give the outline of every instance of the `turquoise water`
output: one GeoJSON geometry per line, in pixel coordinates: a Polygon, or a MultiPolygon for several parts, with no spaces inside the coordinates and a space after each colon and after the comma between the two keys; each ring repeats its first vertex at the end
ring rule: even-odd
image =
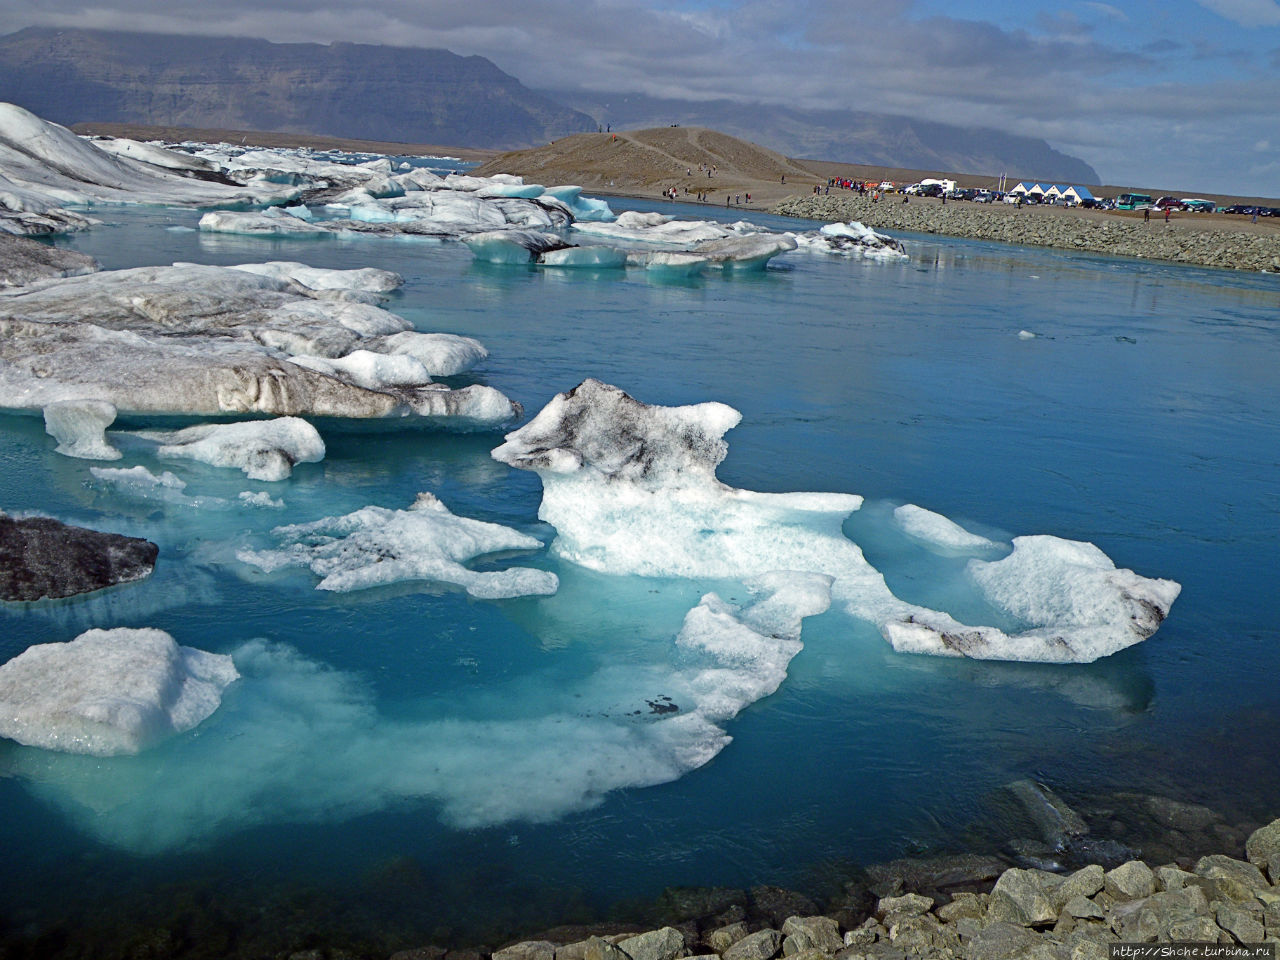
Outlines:
{"type": "MultiPolygon", "coordinates": [[[[573,568],[542,551],[498,561],[553,569],[562,580],[556,597],[492,602],[414,584],[338,596],[317,592],[306,570],[263,576],[233,558],[237,547],[269,545],[272,526],[346,513],[371,503],[401,510],[428,489],[456,513],[513,526],[549,543],[555,532],[537,520],[540,481],[488,457],[500,436],[326,431],[327,457],[275,485],[197,464],[154,461],[145,442],[115,434],[125,460],[178,473],[201,504],[137,500],[92,479],[88,463],[57,456],[39,418],[0,417],[0,505],[154,539],[162,558],[151,580],[86,600],[0,610],[0,659],[95,626],[158,626],[186,645],[234,655],[245,678],[201,728],[135,758],[71,758],[0,742],[0,820],[10,932],[39,931],[52,921],[86,927],[141,910],[140,924],[193,899],[241,922],[261,904],[410,945],[448,936],[460,942],[586,916],[673,884],[820,886],[836,863],[867,863],[947,845],[992,814],[989,793],[1008,780],[1034,775],[1064,792],[1140,788],[1232,809],[1242,817],[1274,816],[1280,556],[1280,285],[1275,278],[940,238],[906,236],[911,262],[887,265],[790,253],[763,272],[661,282],[636,271],[548,271],[474,264],[464,245],[373,238],[284,241],[197,234],[189,211],[99,208],[104,225],[61,242],[97,256],[106,268],[184,261],[229,264],[281,259],[328,267],[383,266],[407,278],[387,307],[424,329],[478,337],[492,356],[462,381],[491,383],[533,412],[590,375],[657,405],[722,400],[743,413],[718,476],[736,488],[861,493],[868,501],[844,526],[901,597],[928,604],[943,589],[939,561],[887,534],[891,507],[915,502],[996,539],[1042,533],[1097,543],[1119,566],[1183,584],[1169,620],[1147,642],[1089,666],[961,662],[895,654],[876,632],[833,611],[808,619],[784,685],[725,725],[734,741],[709,763],[670,782],[611,790],[611,764],[650,762],[621,752],[600,720],[609,705],[665,683],[681,618],[708,590],[745,600],[737,584],[610,577],[573,568]],[[285,501],[276,511],[218,504],[249,488],[285,501]]],[[[723,209],[635,204],[637,208],[723,217],[723,209]]],[[[759,224],[795,230],[796,222],[744,214],[759,224]]]]}

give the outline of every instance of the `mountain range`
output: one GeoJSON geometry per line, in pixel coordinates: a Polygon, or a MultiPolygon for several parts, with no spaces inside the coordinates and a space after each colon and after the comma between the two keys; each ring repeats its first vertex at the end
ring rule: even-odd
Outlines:
{"type": "Polygon", "coordinates": [[[326,135],[366,140],[446,144],[497,149],[523,148],[612,124],[614,129],[680,125],[703,126],[746,139],[792,157],[1095,184],[1099,177],[1087,163],[1052,149],[1045,141],[1000,131],[864,112],[799,110],[772,104],[658,99],[639,95],[532,90],[487,59],[439,50],[347,43],[278,43],[246,38],[169,35],[81,29],[27,28],[0,38],[0,97],[64,125],[89,121],[326,135]]]}

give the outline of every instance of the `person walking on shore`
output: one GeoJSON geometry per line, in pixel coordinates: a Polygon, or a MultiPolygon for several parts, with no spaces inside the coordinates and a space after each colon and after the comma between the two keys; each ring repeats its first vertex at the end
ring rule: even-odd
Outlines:
{"type": "Polygon", "coordinates": [[[1150,219],[1150,207],[1144,208],[1144,223],[1148,223],[1150,219]]]}

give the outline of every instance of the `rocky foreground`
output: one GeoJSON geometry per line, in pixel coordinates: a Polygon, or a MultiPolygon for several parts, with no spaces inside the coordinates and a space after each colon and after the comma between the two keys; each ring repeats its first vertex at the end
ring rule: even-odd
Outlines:
{"type": "Polygon", "coordinates": [[[1168,225],[1157,214],[1150,222],[1088,211],[1026,208],[958,202],[943,203],[933,198],[916,197],[904,204],[898,195],[889,195],[878,202],[843,190],[837,194],[794,196],[773,206],[770,213],[825,221],[858,221],[873,229],[898,230],[1073,250],[1248,271],[1280,272],[1280,231],[1257,232],[1203,227],[1183,214],[1168,225]]]}
{"type": "MultiPolygon", "coordinates": [[[[1109,870],[1094,863],[1066,875],[1038,869],[1007,868],[987,892],[961,891],[934,897],[912,892],[879,898],[868,916],[845,911],[835,916],[804,915],[805,898],[771,887],[751,891],[699,890],[669,896],[666,906],[674,924],[643,932],[523,941],[491,953],[492,960],[671,960],[693,957],[703,960],[869,960],[1105,960],[1113,943],[1210,943],[1234,945],[1280,942],[1280,822],[1280,818],[1250,834],[1242,859],[1219,854],[1201,857],[1191,870],[1130,860],[1109,870]]],[[[482,952],[426,947],[394,953],[391,960],[485,960],[482,952]]],[[[326,954],[314,951],[293,954],[291,960],[319,960],[326,954]]]]}

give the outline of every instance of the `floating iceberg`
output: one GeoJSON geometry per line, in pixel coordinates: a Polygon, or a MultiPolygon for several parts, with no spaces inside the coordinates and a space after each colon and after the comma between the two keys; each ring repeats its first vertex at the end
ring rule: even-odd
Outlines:
{"type": "Polygon", "coordinates": [[[306,566],[322,578],[316,589],[348,591],[406,581],[422,580],[460,586],[475,598],[492,599],[554,594],[559,584],[554,573],[521,567],[497,571],[473,571],[462,565],[483,555],[512,550],[534,550],[543,547],[537,539],[501,525],[455,516],[433,494],[421,493],[409,510],[399,511],[370,506],[344,516],[277,528],[273,533],[286,543],[284,550],[240,551],[237,558],[269,572],[287,566],[306,566]]]}
{"type": "Polygon", "coordinates": [[[242,185],[219,179],[215,172],[197,169],[200,162],[150,145],[123,145],[113,153],[11,103],[0,103],[0,193],[19,191],[31,201],[41,199],[54,206],[100,202],[170,204],[193,206],[220,206],[274,203],[297,194],[295,190],[259,183],[242,185]]]}
{"type": "Polygon", "coordinates": [[[237,423],[197,425],[173,432],[147,431],[139,435],[161,443],[157,453],[162,458],[194,459],[214,466],[240,468],[251,480],[276,481],[288,478],[297,462],[321,462],[325,453],[324,443],[315,427],[306,421],[295,417],[283,417],[278,419],[237,423]]]}
{"type": "Polygon", "coordinates": [[[115,460],[122,456],[106,439],[105,430],[116,420],[117,410],[110,404],[102,401],[86,400],[68,400],[50,404],[44,408],[43,413],[47,432],[59,442],[55,452],[75,458],[98,460],[115,460]]]}
{"type": "Polygon", "coordinates": [[[903,260],[909,258],[901,242],[887,235],[878,233],[859,222],[853,221],[846,223],[830,223],[813,232],[788,234],[797,242],[799,249],[861,258],[887,260],[903,260]]]}
{"type": "Polygon", "coordinates": [[[532,262],[545,252],[557,250],[569,246],[559,235],[538,231],[508,230],[490,230],[464,237],[464,241],[477,261],[500,264],[520,264],[532,262]]]}
{"type": "Polygon", "coordinates": [[[223,211],[212,211],[203,215],[198,223],[200,231],[255,236],[284,237],[330,237],[335,231],[326,224],[315,223],[274,207],[261,212],[223,211]]]}
{"type": "Polygon", "coordinates": [[[627,211],[618,215],[615,221],[610,223],[598,222],[574,223],[574,231],[596,237],[612,240],[648,244],[673,245],[686,248],[705,241],[722,239],[735,235],[737,231],[713,221],[681,220],[662,213],[627,211]]]}
{"type": "MultiPolygon", "coordinates": [[[[123,414],[165,413],[208,416],[240,413],[357,418],[395,418],[462,429],[486,428],[515,418],[518,409],[496,389],[478,385],[454,389],[432,382],[427,360],[452,373],[484,351],[475,341],[418,334],[405,319],[358,300],[335,299],[333,289],[312,290],[291,277],[297,270],[272,267],[263,276],[240,268],[179,265],[131,269],[41,282],[0,294],[0,408],[36,411],[67,400],[107,402],[123,414]],[[304,357],[335,361],[368,354],[384,355],[403,374],[367,387],[358,378],[368,364],[334,362],[320,371],[291,360],[304,357]],[[411,367],[418,380],[403,375],[411,367]]],[[[358,282],[384,284],[363,274],[358,282]]],[[[326,283],[343,271],[327,271],[326,283]]]]}
{"type": "Polygon", "coordinates": [[[218,709],[224,689],[239,677],[230,657],[179,646],[170,635],[157,629],[90,630],[70,642],[35,645],[0,667],[0,735],[24,744],[57,751],[103,756],[137,753],[165,737],[192,729],[218,709]]]}
{"type": "Polygon", "coordinates": [[[759,233],[705,241],[694,246],[690,252],[707,258],[712,265],[728,270],[763,270],[770,259],[779,254],[796,249],[797,243],[790,235],[759,233]]]}
{"type": "MultiPolygon", "coordinates": [[[[649,576],[743,578],[780,570],[817,572],[833,578],[832,596],[850,615],[873,624],[900,651],[967,657],[1055,662],[1089,662],[1141,641],[1155,630],[1179,592],[1178,584],[1116,570],[1097,548],[1051,537],[1015,539],[1013,553],[1003,561],[971,563],[972,592],[1025,628],[1008,632],[993,626],[967,626],[948,614],[900,600],[841,528],[844,517],[861,506],[861,497],[839,494],[801,493],[764,494],[730,488],[715,478],[715,469],[728,451],[722,435],[740,420],[737,411],[717,402],[670,408],[644,405],[615,388],[591,379],[557,398],[492,452],[497,460],[539,473],[545,487],[538,516],[557,528],[552,550],[567,560],[606,573],[649,576]]],[[[936,537],[941,525],[934,519],[927,524],[936,537]]]]}
{"type": "Polygon", "coordinates": [[[599,245],[570,247],[545,252],[537,258],[538,264],[548,267],[575,268],[582,267],[600,269],[616,269],[626,267],[628,260],[626,252],[615,248],[599,245]]]}

